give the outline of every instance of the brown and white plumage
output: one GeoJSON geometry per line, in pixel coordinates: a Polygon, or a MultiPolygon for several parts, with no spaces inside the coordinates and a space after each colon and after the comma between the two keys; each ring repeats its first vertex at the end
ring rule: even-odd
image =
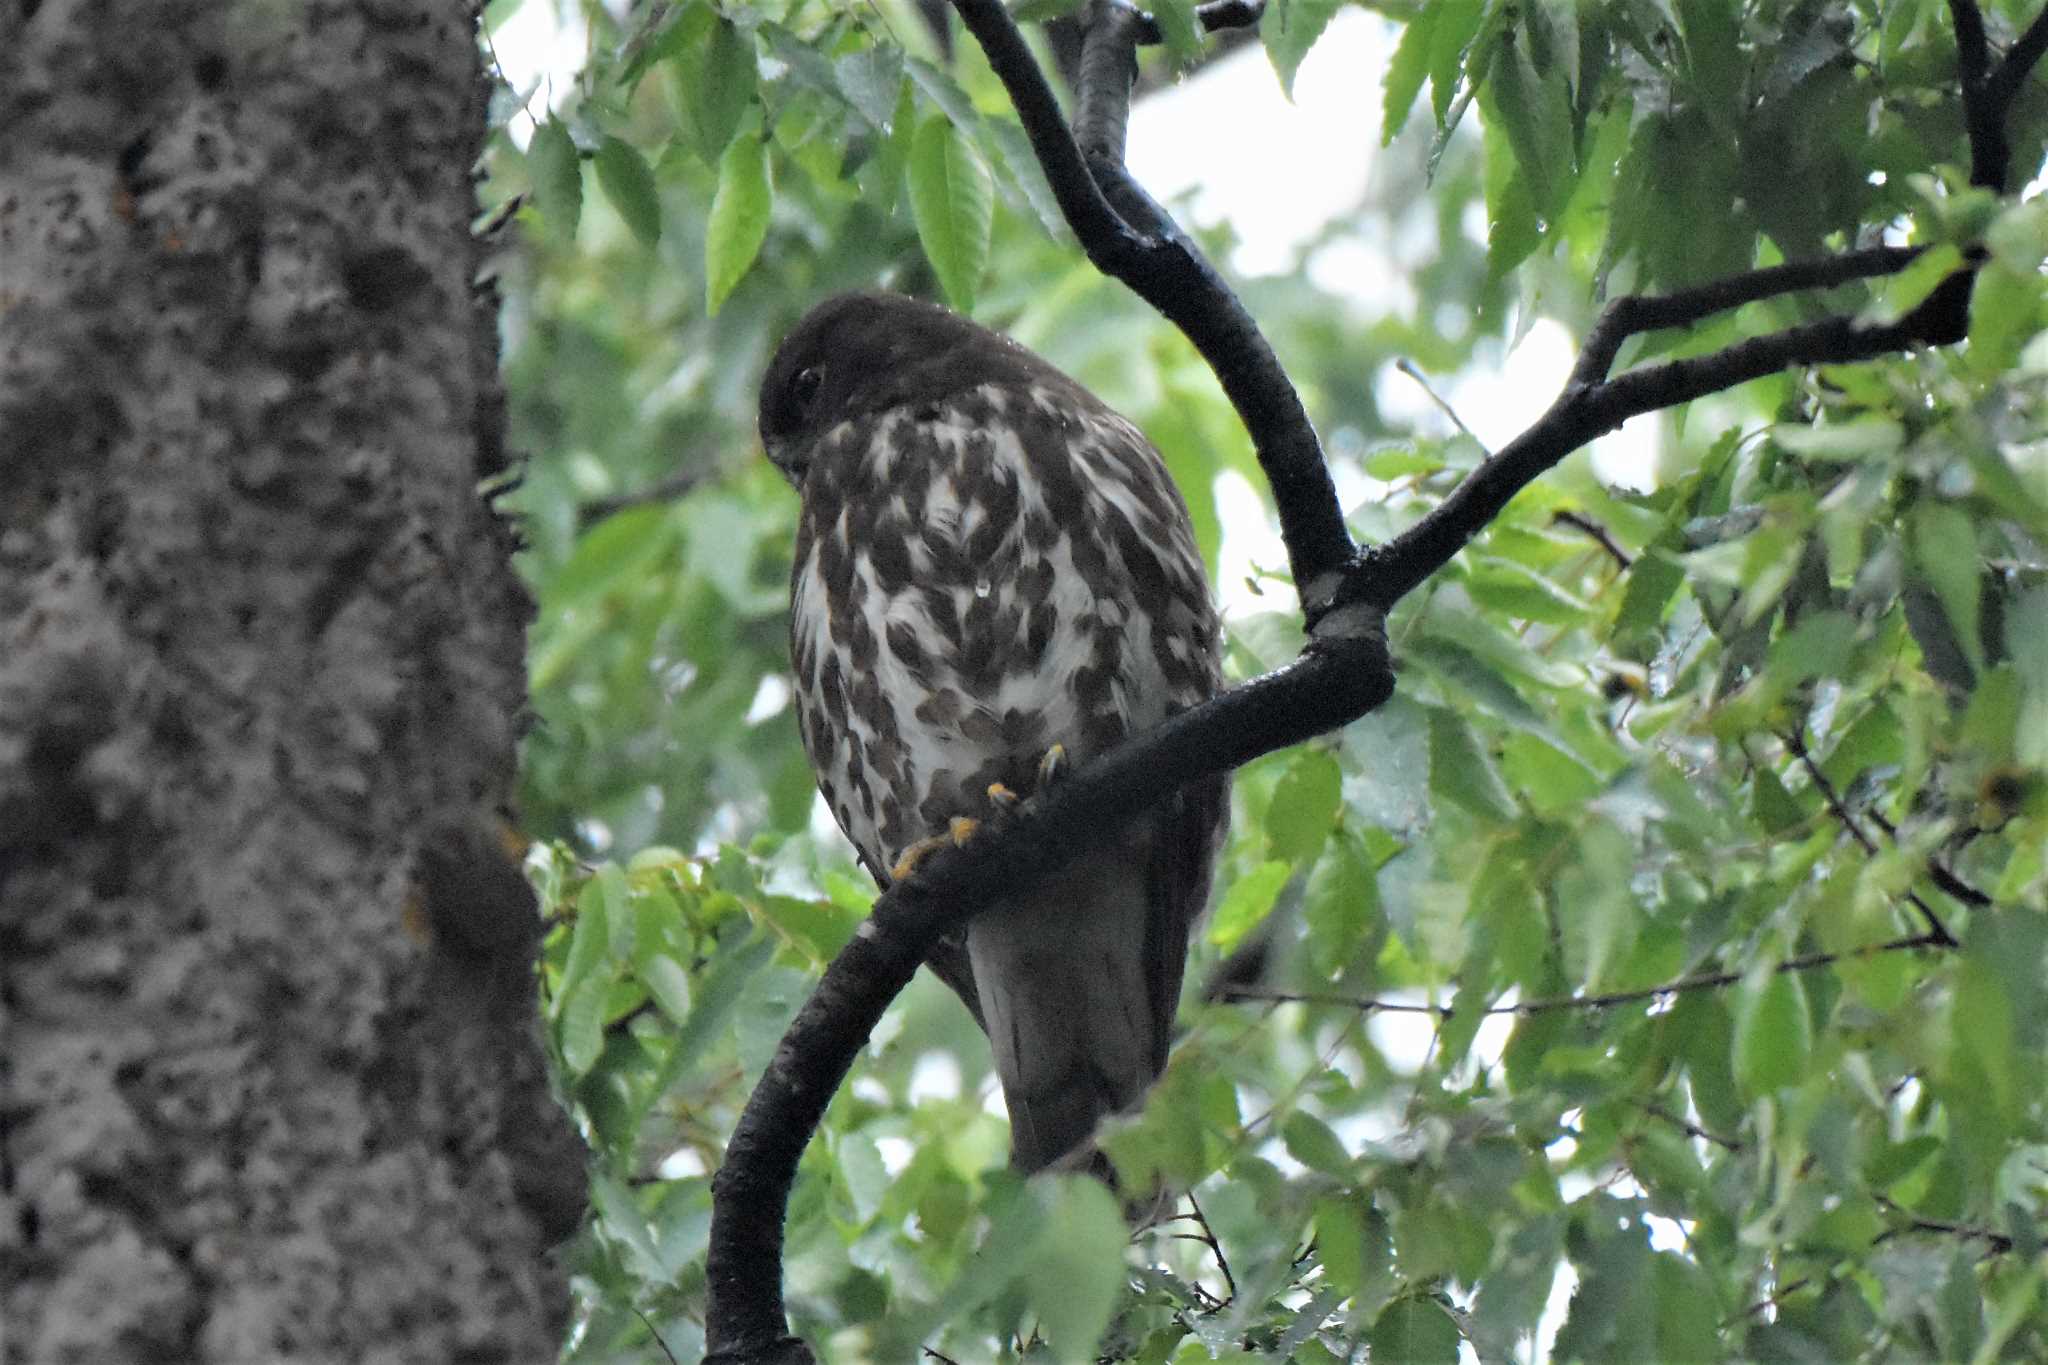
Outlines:
{"type": "MultiPolygon", "coordinates": [[[[907,849],[961,817],[987,817],[991,783],[1028,795],[1045,751],[1057,742],[1079,763],[1217,690],[1219,630],[1185,508],[1159,456],[1136,428],[1033,353],[944,309],[889,294],[850,294],[821,303],[782,343],[763,380],[760,429],[768,452],[802,496],[792,587],[792,659],[802,736],[828,805],[880,883],[907,849]]],[[[1132,1107],[1164,1067],[1191,927],[1206,894],[1226,806],[1220,780],[1186,790],[1137,818],[1116,840],[969,921],[963,941],[944,943],[930,962],[987,1030],[1010,1110],[1016,1166],[1035,1171],[1080,1148],[1102,1115],[1132,1107]]]]}

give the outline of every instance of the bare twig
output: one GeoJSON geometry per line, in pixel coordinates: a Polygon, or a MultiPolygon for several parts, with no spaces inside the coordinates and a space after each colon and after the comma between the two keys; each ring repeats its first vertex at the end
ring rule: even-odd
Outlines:
{"type": "Polygon", "coordinates": [[[1237,1287],[1227,1260],[1193,1192],[1189,1191],[1188,1198],[1193,1210],[1192,1216],[1202,1231],[1193,1238],[1209,1247],[1226,1287],[1226,1297],[1217,1304],[1219,1308],[1234,1302],[1237,1292],[1237,1287]]]}
{"type": "Polygon", "coordinates": [[[578,530],[585,530],[614,514],[638,506],[671,501],[683,496],[709,480],[717,472],[709,468],[697,467],[683,470],[646,488],[595,499],[577,509],[578,530]]]}
{"type": "MultiPolygon", "coordinates": [[[[1689,976],[1654,986],[1598,994],[1552,997],[1487,1007],[1481,1014],[1526,1016],[1576,1009],[1603,1009],[1701,990],[1723,988],[1741,981],[1747,972],[1732,970],[1689,976]]],[[[1292,992],[1262,988],[1234,988],[1219,998],[1228,1001],[1302,1003],[1347,1008],[1362,1012],[1431,1014],[1447,1020],[1459,1012],[1456,1007],[1391,1001],[1376,997],[1350,996],[1334,992],[1292,992]]],[[[1812,953],[1786,959],[1773,969],[1781,973],[1801,972],[1843,961],[1908,950],[1956,947],[1954,939],[1930,932],[1845,951],[1812,953]]]]}
{"type": "Polygon", "coordinates": [[[1654,1102],[1639,1102],[1642,1110],[1652,1116],[1677,1127],[1691,1137],[1702,1140],[1731,1152],[1745,1151],[1747,1144],[1739,1140],[1726,1137],[1705,1129],[1654,1102]]]}
{"type": "Polygon", "coordinates": [[[1585,515],[1567,510],[1561,510],[1553,514],[1552,522],[1570,526],[1593,539],[1615,562],[1624,572],[1632,566],[1633,559],[1614,539],[1606,527],[1596,520],[1585,515]]]}

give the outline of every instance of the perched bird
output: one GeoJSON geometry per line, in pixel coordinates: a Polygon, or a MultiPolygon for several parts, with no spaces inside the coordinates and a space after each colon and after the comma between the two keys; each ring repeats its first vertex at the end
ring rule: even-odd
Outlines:
{"type": "MultiPolygon", "coordinates": [[[[850,293],[819,304],[782,343],[763,377],[759,422],[765,450],[802,499],[792,581],[791,650],[801,734],[826,802],[880,885],[907,874],[921,852],[1039,789],[1064,762],[1079,763],[1213,694],[1219,686],[1219,626],[1185,506],[1158,453],[1137,429],[1077,383],[1017,343],[937,306],[885,293],[850,293]]],[[[1204,904],[1228,807],[1222,778],[1193,785],[1136,817],[1119,836],[976,916],[928,960],[988,1033],[1011,1120],[1013,1165],[1026,1172],[1085,1158],[1087,1140],[1103,1115],[1134,1108],[1164,1068],[1192,924],[1204,904]]]]}

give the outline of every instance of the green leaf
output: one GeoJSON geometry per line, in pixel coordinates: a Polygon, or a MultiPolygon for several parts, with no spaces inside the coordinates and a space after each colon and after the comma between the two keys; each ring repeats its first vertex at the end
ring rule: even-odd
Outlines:
{"type": "Polygon", "coordinates": [[[1735,1023],[1733,1070],[1737,1081],[1751,1097],[1765,1095],[1803,1080],[1810,1064],[1813,1041],[1811,1018],[1801,973],[1764,969],[1761,973],[1753,971],[1739,986],[1735,1023]]]}
{"type": "Polygon", "coordinates": [[[687,1020],[691,1004],[691,988],[689,975],[675,958],[664,953],[654,953],[641,962],[636,969],[638,977],[647,987],[658,1008],[674,1023],[681,1024],[687,1020]]]}
{"type": "Polygon", "coordinates": [[[693,4],[677,26],[686,36],[678,46],[673,86],[690,145],[707,164],[715,163],[738,132],[744,115],[757,99],[758,69],[753,38],[706,4],[693,4]]]}
{"type": "Polygon", "coordinates": [[[1116,1198],[1097,1180],[1083,1176],[1058,1176],[1034,1183],[1034,1190],[1045,1202],[1045,1220],[1038,1244],[1025,1263],[1024,1276],[1030,1301],[1056,1360],[1093,1360],[1122,1291],[1124,1246],[1129,1234],[1116,1198]]]}
{"type": "Polygon", "coordinates": [[[1339,835],[1311,874],[1304,900],[1304,916],[1312,961],[1319,973],[1334,974],[1361,952],[1372,948],[1368,936],[1380,930],[1378,890],[1374,870],[1355,837],[1339,835]]]}
{"type": "Polygon", "coordinates": [[[1294,1159],[1310,1169],[1343,1179],[1353,1175],[1353,1160],[1336,1134],[1320,1120],[1304,1111],[1295,1110],[1282,1123],[1282,1138],[1288,1152],[1294,1159]]]}
{"type": "MultiPolygon", "coordinates": [[[[1284,91],[1291,101],[1293,83],[1304,58],[1346,0],[1274,0],[1266,6],[1260,22],[1260,36],[1284,91]]],[[[1199,53],[1199,35],[1195,50],[1199,53]]]]}
{"type": "Polygon", "coordinates": [[[552,117],[538,125],[528,147],[527,155],[537,204],[552,235],[560,242],[573,241],[580,217],[582,197],[582,180],[580,156],[565,125],[552,117]]]}
{"type": "Polygon", "coordinates": [[[876,130],[886,130],[892,122],[904,83],[902,53],[893,47],[875,46],[840,56],[834,63],[834,73],[839,91],[850,105],[876,130]]]}
{"type": "Polygon", "coordinates": [[[1873,303],[1860,314],[1858,321],[1865,325],[1889,325],[1903,318],[1928,298],[1939,285],[1963,265],[1962,249],[1953,244],[1943,244],[1929,249],[1884,283],[1873,303]]]}
{"type": "Polygon", "coordinates": [[[1304,749],[1293,761],[1275,786],[1265,823],[1271,857],[1293,865],[1306,865],[1320,853],[1332,830],[1342,799],[1342,771],[1334,757],[1322,749],[1304,749]]]}
{"type": "Polygon", "coordinates": [[[594,977],[610,955],[610,931],[609,920],[611,893],[603,876],[592,876],[579,891],[575,919],[571,932],[570,945],[558,990],[558,998],[566,999],[594,977]]]}
{"type": "Polygon", "coordinates": [[[718,182],[708,220],[706,239],[707,313],[715,314],[750,268],[766,237],[772,203],[767,145],[750,124],[734,136],[720,158],[718,182]]]}
{"type": "Polygon", "coordinates": [[[562,996],[559,1009],[558,1034],[563,1063],[572,1077],[581,1077],[594,1065],[603,1049],[607,997],[610,983],[605,978],[592,978],[583,982],[577,989],[562,996]]]}
{"type": "Polygon", "coordinates": [[[1406,22],[1384,80],[1382,108],[1382,146],[1389,145],[1405,127],[1423,82],[1428,74],[1435,28],[1443,7],[1433,5],[1424,7],[1406,22]]]}
{"type": "Polygon", "coordinates": [[[1413,1294],[1387,1305],[1373,1322],[1368,1339],[1368,1354],[1373,1361],[1400,1362],[1404,1365],[1454,1365],[1458,1361],[1461,1336],[1455,1322],[1434,1298],[1413,1294]]]}
{"type": "Polygon", "coordinates": [[[594,158],[598,181],[606,196],[634,234],[643,244],[651,247],[658,242],[661,230],[661,210],[654,176],[646,161],[637,150],[616,137],[606,137],[594,158]]]}
{"type": "Polygon", "coordinates": [[[1177,67],[1188,67],[1200,59],[1203,47],[1203,32],[1195,10],[1194,0],[1156,0],[1147,7],[1157,22],[1170,60],[1177,67]]]}
{"type": "Polygon", "coordinates": [[[1491,758],[1480,747],[1472,728],[1456,713],[1438,706],[1429,708],[1430,785],[1433,796],[1452,803],[1489,822],[1505,823],[1515,818],[1517,810],[1512,794],[1507,790],[1491,758]]]}
{"type": "Polygon", "coordinates": [[[1230,885],[1217,908],[1210,930],[1211,941],[1228,951],[1263,921],[1293,870],[1288,863],[1269,859],[1240,876],[1230,885]]]}
{"type": "Polygon", "coordinates": [[[775,940],[772,935],[757,930],[743,934],[732,934],[697,978],[694,1003],[669,1055],[641,1099],[642,1114],[665,1096],[671,1087],[688,1073],[700,1055],[720,1033],[743,996],[748,982],[774,956],[775,940]]]}
{"type": "Polygon", "coordinates": [[[1979,602],[1982,570],[1973,520],[1959,506],[1943,503],[1923,503],[1912,510],[1911,540],[1915,564],[1939,598],[1950,626],[1974,670],[1981,672],[1984,662],[1979,626],[1979,602]]]}
{"type": "Polygon", "coordinates": [[[949,301],[962,312],[971,311],[978,282],[985,268],[991,239],[993,186],[987,166],[946,117],[934,115],[917,130],[909,167],[909,186],[913,215],[920,241],[949,301]]]}
{"type": "Polygon", "coordinates": [[[1314,1226],[1317,1250],[1328,1279],[1367,1311],[1377,1303],[1372,1291],[1389,1283],[1392,1249],[1386,1220],[1376,1209],[1358,1199],[1332,1195],[1316,1201],[1314,1226]]]}

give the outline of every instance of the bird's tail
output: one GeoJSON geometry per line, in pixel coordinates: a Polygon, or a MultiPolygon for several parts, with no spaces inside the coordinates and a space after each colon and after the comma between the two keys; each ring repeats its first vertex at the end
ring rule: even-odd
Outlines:
{"type": "Polygon", "coordinates": [[[1083,859],[1033,890],[985,911],[968,924],[968,948],[982,1013],[1010,1114],[1014,1166],[1028,1174],[1072,1156],[1079,1161],[1097,1160],[1082,1149],[1103,1117],[1135,1107],[1157,1076],[1172,1016],[1157,1007],[1159,954],[1170,953],[1177,969],[1186,943],[1156,943],[1159,927],[1148,911],[1145,859],[1114,847],[1083,859]]]}

